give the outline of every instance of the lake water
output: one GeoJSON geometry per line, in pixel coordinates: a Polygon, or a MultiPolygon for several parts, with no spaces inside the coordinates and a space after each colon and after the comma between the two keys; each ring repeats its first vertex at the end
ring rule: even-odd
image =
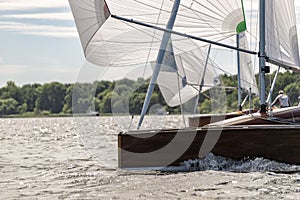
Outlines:
{"type": "MultiPolygon", "coordinates": [[[[300,166],[292,166],[278,163],[258,158],[254,160],[242,162],[230,161],[210,155],[202,161],[201,170],[189,172],[180,172],[176,169],[169,168],[165,171],[134,170],[123,170],[117,168],[117,134],[120,128],[113,117],[87,117],[85,118],[39,118],[17,119],[0,119],[0,199],[300,199],[300,166]]],[[[174,127],[178,122],[178,116],[169,116],[167,123],[174,127]]]]}

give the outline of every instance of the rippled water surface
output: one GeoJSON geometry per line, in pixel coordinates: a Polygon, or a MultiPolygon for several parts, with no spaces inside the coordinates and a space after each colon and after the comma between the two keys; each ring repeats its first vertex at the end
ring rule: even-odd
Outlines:
{"type": "MultiPolygon", "coordinates": [[[[292,166],[278,163],[258,158],[254,160],[242,162],[230,161],[210,155],[200,162],[201,167],[192,172],[176,172],[180,170],[170,168],[165,171],[133,171],[121,170],[117,168],[117,134],[120,129],[112,117],[88,117],[86,118],[39,118],[17,119],[0,119],[0,199],[217,199],[300,199],[300,179],[299,166],[292,166]]],[[[170,116],[168,122],[172,126],[178,124],[178,118],[170,116]]]]}

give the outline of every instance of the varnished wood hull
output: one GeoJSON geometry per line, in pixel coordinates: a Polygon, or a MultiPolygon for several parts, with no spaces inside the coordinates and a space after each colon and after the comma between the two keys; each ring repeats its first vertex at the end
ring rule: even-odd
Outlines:
{"type": "Polygon", "coordinates": [[[126,133],[121,133],[118,135],[119,157],[119,167],[124,168],[151,167],[163,167],[169,165],[175,166],[180,164],[185,160],[203,158],[207,153],[211,152],[216,155],[238,160],[249,158],[261,157],[281,162],[300,165],[300,125],[292,125],[300,122],[300,107],[292,107],[275,111],[272,117],[258,113],[240,116],[210,124],[204,127],[180,129],[137,131],[133,131],[126,133]]]}
{"type": "MultiPolygon", "coordinates": [[[[141,134],[145,137],[150,133],[146,131],[134,132],[130,132],[126,134],[122,133],[118,134],[119,146],[119,167],[124,168],[149,167],[162,167],[167,165],[176,166],[189,159],[195,159],[199,158],[199,152],[205,137],[209,134],[211,136],[219,134],[220,128],[211,129],[208,133],[206,128],[201,129],[162,130],[155,135],[147,138],[137,138],[134,134],[141,134]],[[191,143],[181,154],[177,152],[178,148],[176,147],[169,151],[164,152],[162,156],[158,153],[156,157],[147,157],[147,153],[157,151],[169,144],[178,133],[179,135],[178,145],[185,145],[187,136],[188,138],[190,133],[194,136],[191,143]],[[131,151],[137,153],[132,155],[131,151]],[[172,161],[168,158],[174,158],[172,161]]],[[[226,127],[224,127],[218,140],[210,152],[216,155],[238,160],[249,158],[261,157],[281,162],[300,165],[300,126],[287,125],[283,126],[267,126],[264,125],[260,126],[226,127]]]]}

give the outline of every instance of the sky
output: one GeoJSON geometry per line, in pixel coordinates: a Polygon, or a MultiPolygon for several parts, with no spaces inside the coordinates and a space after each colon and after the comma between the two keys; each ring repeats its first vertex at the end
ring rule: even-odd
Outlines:
{"type": "Polygon", "coordinates": [[[8,80],[15,81],[19,86],[28,83],[42,83],[55,81],[66,82],[74,82],[84,60],[83,54],[78,36],[68,2],[67,0],[0,0],[0,86],[5,85],[8,80]]]}
{"type": "MultiPolygon", "coordinates": [[[[84,58],[83,53],[71,11],[67,0],[0,0],[0,87],[4,86],[8,80],[15,81],[17,85],[21,85],[29,83],[43,83],[57,81],[67,83],[74,83],[77,79],[79,73],[84,62],[84,58]]],[[[300,0],[295,0],[296,9],[300,11],[300,0]]],[[[297,18],[300,23],[300,13],[297,11],[297,18]]]]}

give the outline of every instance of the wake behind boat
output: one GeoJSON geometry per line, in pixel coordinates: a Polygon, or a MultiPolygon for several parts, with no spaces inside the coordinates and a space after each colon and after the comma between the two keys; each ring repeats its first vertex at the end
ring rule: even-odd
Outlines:
{"type": "MultiPolygon", "coordinates": [[[[266,61],[278,66],[278,70],[282,68],[296,72],[300,72],[300,64],[294,1],[290,0],[259,0],[260,26],[259,53],[249,49],[245,43],[233,46],[219,42],[228,39],[233,36],[239,37],[247,30],[243,2],[233,0],[224,2],[209,0],[183,0],[167,1],[153,0],[149,1],[113,0],[69,0],[77,27],[86,59],[90,62],[102,67],[150,66],[153,71],[138,123],[135,127],[143,129],[144,117],[148,111],[154,87],[157,83],[166,103],[170,106],[181,106],[182,112],[187,107],[194,113],[200,93],[211,90],[219,86],[220,82],[214,61],[210,57],[211,44],[238,51],[238,61],[246,60],[249,65],[249,54],[258,55],[259,63],[259,81],[260,113],[238,116],[217,122],[212,119],[218,115],[209,115],[211,122],[204,127],[158,130],[132,130],[118,134],[119,158],[119,167],[125,168],[146,167],[159,167],[181,164],[184,160],[202,158],[211,152],[217,155],[238,159],[257,157],[264,157],[269,159],[292,164],[300,164],[300,144],[299,107],[294,107],[267,112],[275,83],[273,82],[268,100],[266,97],[266,89],[265,74],[270,71],[266,61]],[[206,53],[202,48],[210,44],[206,53]],[[194,106],[185,106],[192,101],[194,106]]],[[[238,90],[244,87],[249,90],[249,99],[256,90],[255,75],[246,71],[238,74],[239,80],[238,90]],[[244,80],[248,85],[243,87],[244,80]]],[[[219,99],[219,103],[223,101],[221,93],[216,91],[215,97],[219,99]]],[[[239,94],[238,101],[241,106],[241,98],[239,94]]],[[[252,68],[247,66],[240,71],[252,68]]],[[[220,115],[225,118],[231,114],[220,115]]]]}

